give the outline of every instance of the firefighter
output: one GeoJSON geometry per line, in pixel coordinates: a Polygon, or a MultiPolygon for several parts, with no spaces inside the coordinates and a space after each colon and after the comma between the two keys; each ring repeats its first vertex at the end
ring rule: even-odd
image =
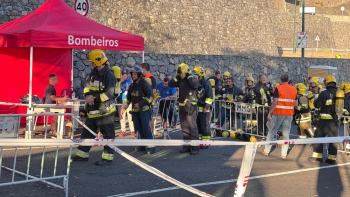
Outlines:
{"type": "Polygon", "coordinates": [[[248,77],[245,81],[245,86],[242,88],[243,92],[244,96],[245,94],[243,101],[245,103],[253,103],[254,98],[254,94],[253,90],[254,86],[254,78],[252,77],[248,77]]]}
{"type": "Polygon", "coordinates": [[[230,73],[231,72],[226,71],[223,73],[222,87],[226,86],[227,84],[227,80],[230,76],[231,78],[230,73]]]}
{"type": "MultiPolygon", "coordinates": [[[[153,139],[153,135],[150,128],[151,112],[150,110],[152,105],[153,97],[153,92],[151,87],[149,83],[147,83],[142,74],[143,73],[141,67],[135,66],[130,72],[133,82],[129,87],[127,95],[122,107],[121,113],[124,114],[126,110],[131,103],[132,107],[131,112],[135,131],[136,131],[140,139],[153,139]]],[[[147,154],[155,154],[155,146],[147,146],[147,149],[144,145],[135,147],[135,151],[146,151],[147,154]]]]}
{"type": "MultiPolygon", "coordinates": [[[[270,106],[271,104],[271,98],[269,89],[266,85],[266,77],[264,74],[260,74],[262,75],[259,75],[259,82],[255,85],[253,90],[255,97],[255,104],[263,105],[264,106],[270,106]]],[[[259,107],[258,108],[258,115],[257,113],[258,119],[257,118],[258,124],[258,134],[259,134],[263,135],[265,131],[266,134],[267,128],[266,124],[267,122],[267,115],[269,110],[267,109],[265,109],[261,106],[259,107]]]]}
{"type": "Polygon", "coordinates": [[[346,82],[342,82],[339,86],[339,89],[344,91],[344,114],[345,116],[349,116],[350,114],[350,83],[346,82]]]}
{"type": "Polygon", "coordinates": [[[222,106],[221,114],[220,125],[222,128],[224,124],[227,117],[227,115],[231,115],[231,123],[229,124],[229,128],[230,130],[233,126],[233,124],[235,116],[235,110],[233,102],[241,101],[242,100],[244,95],[242,89],[241,89],[234,85],[234,81],[233,78],[229,77],[227,80],[227,85],[222,88],[220,92],[220,93],[225,101],[226,102],[222,102],[221,108],[222,106]]]}
{"type": "MultiPolygon", "coordinates": [[[[177,69],[177,76],[171,79],[168,84],[169,87],[179,87],[179,96],[178,100],[180,121],[181,127],[183,134],[183,140],[199,140],[198,133],[198,128],[196,122],[198,110],[197,107],[198,98],[196,93],[198,92],[199,82],[190,72],[188,65],[182,62],[177,69]]],[[[195,155],[199,154],[199,146],[183,146],[179,153],[190,152],[191,155],[195,155]]]]}
{"type": "MultiPolygon", "coordinates": [[[[210,140],[211,135],[210,128],[210,110],[212,105],[213,99],[211,84],[205,79],[205,75],[204,70],[201,66],[195,66],[194,71],[195,73],[198,77],[199,84],[203,90],[204,92],[203,96],[198,99],[198,109],[197,124],[199,135],[199,139],[206,140],[210,140]]],[[[207,146],[200,146],[200,149],[206,149],[209,147],[207,146]]]]}
{"type": "Polygon", "coordinates": [[[219,120],[220,112],[219,107],[220,109],[220,104],[219,100],[222,100],[222,98],[219,92],[221,89],[222,88],[221,73],[218,69],[216,72],[215,70],[215,76],[212,76],[208,78],[208,80],[212,80],[212,78],[215,82],[215,90],[213,94],[215,95],[215,100],[217,100],[218,101],[214,102],[214,111],[213,122],[217,124],[219,124],[219,120]]]}
{"type": "Polygon", "coordinates": [[[297,95],[298,105],[295,110],[296,112],[296,117],[295,119],[298,126],[298,130],[299,138],[313,137],[314,135],[313,129],[311,125],[311,116],[310,109],[308,103],[307,93],[306,90],[307,90],[306,85],[302,83],[299,83],[294,86],[297,88],[297,95]]]}
{"type": "MultiPolygon", "coordinates": [[[[326,90],[322,91],[319,95],[317,99],[315,100],[314,104],[316,108],[320,108],[320,119],[317,125],[317,129],[314,136],[316,138],[328,136],[329,137],[337,137],[338,135],[339,123],[337,115],[335,111],[336,92],[337,92],[336,84],[336,80],[334,76],[328,75],[325,79],[326,90]]],[[[313,144],[313,155],[307,159],[311,162],[322,162],[323,148],[323,144],[313,144]]],[[[328,150],[328,156],[325,162],[331,164],[335,164],[336,160],[337,152],[337,143],[329,143],[328,150]]]]}
{"type": "MultiPolygon", "coordinates": [[[[87,81],[84,91],[86,105],[85,108],[87,117],[85,125],[97,134],[98,128],[104,139],[115,139],[114,120],[114,114],[116,111],[116,106],[114,98],[114,94],[116,83],[116,78],[113,72],[108,65],[108,59],[103,51],[98,49],[94,49],[87,56],[87,61],[91,62],[94,68],[87,81]]],[[[105,145],[101,160],[94,163],[100,166],[105,165],[109,165],[112,163],[114,156],[114,150],[105,145]]],[[[89,153],[91,146],[79,146],[75,156],[71,157],[73,161],[89,161],[89,153]]],[[[94,135],[84,128],[80,138],[84,139],[95,139],[94,135]]]]}
{"type": "Polygon", "coordinates": [[[317,125],[319,120],[319,116],[320,114],[319,109],[314,107],[314,102],[318,97],[321,91],[321,89],[318,78],[316,77],[311,77],[310,81],[309,82],[309,91],[312,93],[312,97],[310,93],[308,97],[309,99],[309,105],[311,109],[312,119],[312,125],[315,129],[317,125]]]}

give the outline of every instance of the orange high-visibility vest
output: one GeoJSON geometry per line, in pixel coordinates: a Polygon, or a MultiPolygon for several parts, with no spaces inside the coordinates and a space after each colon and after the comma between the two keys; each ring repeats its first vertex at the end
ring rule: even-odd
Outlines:
{"type": "Polygon", "coordinates": [[[278,95],[276,109],[275,107],[274,113],[275,115],[288,116],[293,116],[294,112],[294,103],[296,99],[297,93],[297,91],[295,87],[288,84],[283,84],[275,88],[279,89],[278,90],[278,95]]]}

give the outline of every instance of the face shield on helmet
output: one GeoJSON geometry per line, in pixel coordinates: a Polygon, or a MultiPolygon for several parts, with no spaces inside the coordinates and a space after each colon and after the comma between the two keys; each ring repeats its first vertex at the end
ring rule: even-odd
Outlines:
{"type": "Polygon", "coordinates": [[[194,70],[195,74],[199,76],[200,77],[201,77],[205,76],[204,69],[200,66],[195,66],[194,70]]]}
{"type": "Polygon", "coordinates": [[[180,74],[185,74],[189,73],[189,68],[187,64],[183,63],[182,63],[178,66],[177,73],[180,74]]]}
{"type": "Polygon", "coordinates": [[[108,59],[103,51],[99,49],[95,49],[91,51],[90,51],[88,55],[87,54],[87,59],[86,61],[94,63],[97,67],[102,65],[106,63],[108,59]]]}

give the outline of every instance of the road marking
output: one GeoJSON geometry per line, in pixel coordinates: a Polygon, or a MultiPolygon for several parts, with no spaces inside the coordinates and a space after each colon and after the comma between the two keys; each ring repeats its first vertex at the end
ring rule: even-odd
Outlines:
{"type": "MultiPolygon", "coordinates": [[[[340,164],[326,166],[311,168],[304,169],[300,170],[296,170],[284,172],[275,173],[250,177],[249,176],[249,180],[262,178],[279,176],[284,175],[297,173],[310,171],[324,169],[338,167],[343,166],[350,165],[350,162],[346,163],[340,164]]],[[[148,190],[130,193],[119,194],[111,196],[107,196],[109,197],[113,197],[132,196],[141,195],[167,191],[181,189],[181,188],[174,186],[175,187],[162,188],[164,189],[148,190]]],[[[193,184],[189,185],[189,186],[196,187],[211,185],[216,185],[226,183],[232,183],[237,181],[237,179],[232,179],[228,180],[218,181],[212,182],[193,184]]]]}

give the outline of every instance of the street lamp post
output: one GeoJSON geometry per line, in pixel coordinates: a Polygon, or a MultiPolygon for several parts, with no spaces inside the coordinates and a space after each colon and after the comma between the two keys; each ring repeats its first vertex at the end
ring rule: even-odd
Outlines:
{"type": "Polygon", "coordinates": [[[345,7],[343,6],[340,8],[342,12],[342,21],[343,19],[343,13],[345,9],[345,7]]]}

